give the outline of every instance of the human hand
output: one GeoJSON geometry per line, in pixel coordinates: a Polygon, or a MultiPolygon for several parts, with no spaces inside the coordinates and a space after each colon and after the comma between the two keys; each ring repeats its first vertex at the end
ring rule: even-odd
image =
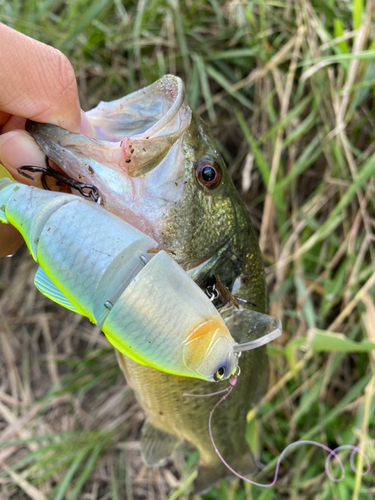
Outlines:
{"type": "MultiPolygon", "coordinates": [[[[31,136],[24,130],[26,119],[59,125],[73,132],[79,132],[93,137],[93,130],[85,114],[80,108],[76,81],[73,68],[68,60],[60,51],[24,35],[0,23],[0,162],[18,182],[41,187],[40,174],[35,174],[36,181],[29,180],[18,173],[17,168],[23,165],[45,166],[45,156],[31,136]]],[[[22,236],[11,226],[0,223],[0,258],[13,253],[22,243],[22,236]]],[[[53,179],[49,180],[49,186],[56,191],[60,189],[53,179]]]]}

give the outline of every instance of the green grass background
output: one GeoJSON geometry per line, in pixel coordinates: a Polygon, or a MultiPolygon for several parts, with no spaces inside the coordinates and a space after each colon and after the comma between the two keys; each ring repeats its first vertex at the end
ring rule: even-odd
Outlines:
{"type": "MultiPolygon", "coordinates": [[[[189,103],[210,125],[233,178],[249,210],[259,235],[266,266],[272,313],[282,319],[285,332],[281,340],[269,346],[272,369],[270,389],[259,407],[248,415],[248,440],[254,453],[266,467],[256,480],[266,483],[272,481],[276,457],[292,440],[313,439],[330,446],[362,443],[375,437],[374,361],[375,323],[374,289],[375,127],[375,47],[374,2],[361,0],[185,0],[71,0],[0,0],[0,22],[60,49],[69,57],[76,71],[82,106],[86,110],[103,100],[115,99],[150,83],[167,73],[177,74],[185,80],[189,103]]],[[[140,463],[138,437],[143,415],[120,375],[112,350],[91,324],[52,305],[33,290],[32,276],[36,266],[22,249],[15,257],[0,262],[0,315],[1,321],[0,382],[0,499],[199,499],[192,491],[197,453],[181,447],[166,469],[148,471],[140,463]]],[[[363,476],[349,468],[350,450],[341,452],[347,476],[339,483],[331,482],[324,472],[325,455],[318,448],[300,447],[283,460],[277,486],[264,490],[238,481],[223,481],[202,498],[206,500],[283,499],[370,499],[375,496],[374,447],[364,446],[373,471],[363,476]]],[[[353,458],[360,472],[364,461],[358,455],[353,458]]],[[[334,475],[339,478],[340,470],[334,465],[334,475]]]]}

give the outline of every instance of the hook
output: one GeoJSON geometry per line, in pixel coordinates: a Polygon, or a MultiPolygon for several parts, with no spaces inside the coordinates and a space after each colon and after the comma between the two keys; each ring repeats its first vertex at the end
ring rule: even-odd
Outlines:
{"type": "Polygon", "coordinates": [[[46,182],[46,177],[50,176],[74,189],[78,190],[82,196],[86,197],[90,197],[95,203],[101,204],[102,200],[98,190],[95,186],[88,184],[82,183],[73,179],[67,175],[52,168],[49,162],[48,156],[45,156],[45,161],[46,167],[40,167],[28,165],[22,166],[17,169],[20,174],[29,179],[35,180],[32,176],[28,175],[25,171],[36,172],[42,172],[41,182],[45,190],[50,190],[46,182]]]}

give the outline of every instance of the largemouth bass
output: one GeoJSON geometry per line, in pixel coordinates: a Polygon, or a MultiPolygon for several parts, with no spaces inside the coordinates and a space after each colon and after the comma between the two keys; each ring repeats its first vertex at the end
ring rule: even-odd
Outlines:
{"type": "MultiPolygon", "coordinates": [[[[255,233],[246,209],[232,181],[208,127],[186,104],[182,80],[169,76],[148,87],[117,101],[102,103],[88,114],[100,139],[96,141],[51,125],[30,123],[26,126],[47,156],[72,178],[96,186],[104,201],[104,207],[123,218],[157,241],[160,249],[168,250],[202,288],[213,285],[215,273],[234,295],[249,302],[251,306],[237,311],[233,305],[222,307],[221,313],[235,340],[242,341],[243,335],[251,329],[248,309],[267,313],[267,294],[262,260],[255,233]]],[[[208,432],[208,416],[217,398],[187,398],[183,393],[204,394],[212,392],[212,385],[200,380],[172,375],[139,364],[117,352],[119,363],[146,415],[141,444],[143,458],[149,466],[161,465],[181,440],[188,439],[200,452],[198,476],[194,484],[197,492],[205,491],[218,480],[230,475],[214,451],[208,432]]],[[[265,346],[256,350],[243,353],[241,359],[241,375],[233,392],[215,414],[212,424],[213,435],[217,446],[227,462],[241,474],[251,474],[257,470],[245,440],[246,414],[266,391],[269,375],[268,361],[265,346]]]]}

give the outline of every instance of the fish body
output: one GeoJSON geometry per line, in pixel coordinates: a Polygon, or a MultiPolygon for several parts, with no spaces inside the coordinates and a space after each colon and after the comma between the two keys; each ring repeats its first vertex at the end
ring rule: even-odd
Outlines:
{"type": "Polygon", "coordinates": [[[147,254],[157,243],[118,217],[96,205],[74,195],[45,191],[13,182],[8,179],[0,179],[0,221],[14,225],[22,234],[33,257],[40,265],[34,283],[45,295],[72,310],[86,316],[101,328],[111,343],[121,352],[136,362],[178,375],[200,378],[207,381],[214,381],[219,368],[222,378],[227,378],[237,370],[238,355],[234,350],[235,343],[218,311],[197,285],[167,253],[147,254]]]}
{"type": "MultiPolygon", "coordinates": [[[[251,306],[238,311],[231,305],[220,308],[221,314],[236,341],[243,341],[243,336],[249,329],[249,308],[267,314],[268,304],[263,264],[255,232],[246,209],[232,181],[208,127],[187,105],[181,80],[168,76],[148,87],[117,101],[102,103],[88,114],[100,141],[94,141],[51,125],[29,124],[28,129],[45,153],[73,178],[95,185],[104,199],[104,207],[129,221],[158,242],[159,248],[170,251],[176,260],[203,289],[212,284],[216,273],[234,295],[250,302],[251,306]],[[152,144],[150,156],[146,144],[152,144]]],[[[197,492],[205,491],[218,480],[230,475],[213,449],[208,430],[209,414],[219,397],[190,398],[183,394],[207,394],[212,392],[212,385],[201,380],[171,375],[139,364],[117,352],[119,364],[146,414],[141,446],[144,462],[151,466],[163,464],[181,440],[187,439],[199,450],[200,458],[195,488],[197,492]]],[[[243,474],[252,474],[257,468],[245,441],[246,415],[266,391],[269,377],[268,359],[265,346],[252,351],[244,352],[241,357],[241,375],[230,397],[223,402],[212,421],[213,436],[220,453],[233,468],[243,474]]]]}

